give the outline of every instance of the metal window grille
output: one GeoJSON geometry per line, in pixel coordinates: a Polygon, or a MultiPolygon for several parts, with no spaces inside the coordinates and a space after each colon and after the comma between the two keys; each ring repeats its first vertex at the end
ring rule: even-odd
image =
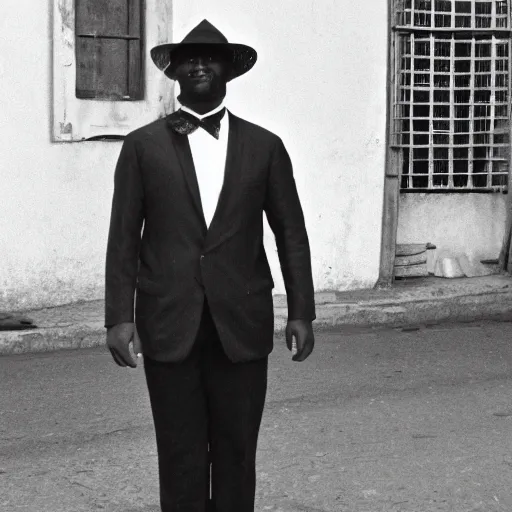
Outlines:
{"type": "Polygon", "coordinates": [[[509,7],[509,0],[483,0],[479,1],[471,0],[395,0],[395,27],[404,29],[451,30],[469,29],[474,30],[506,30],[510,28],[509,7]]]}
{"type": "Polygon", "coordinates": [[[509,153],[510,41],[509,34],[502,31],[509,28],[509,1],[401,0],[396,4],[395,17],[397,35],[395,47],[396,82],[394,108],[393,145],[402,148],[401,191],[454,190],[477,191],[505,190],[508,183],[509,153]]]}

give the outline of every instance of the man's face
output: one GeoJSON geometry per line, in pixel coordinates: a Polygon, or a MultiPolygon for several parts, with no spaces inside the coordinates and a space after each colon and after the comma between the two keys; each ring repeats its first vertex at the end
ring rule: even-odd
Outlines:
{"type": "Polygon", "coordinates": [[[226,54],[218,50],[211,46],[204,46],[197,45],[181,48],[172,54],[174,76],[179,83],[182,95],[190,99],[198,101],[206,101],[220,97],[224,97],[226,93],[226,85],[228,74],[230,68],[228,62],[226,54]]]}

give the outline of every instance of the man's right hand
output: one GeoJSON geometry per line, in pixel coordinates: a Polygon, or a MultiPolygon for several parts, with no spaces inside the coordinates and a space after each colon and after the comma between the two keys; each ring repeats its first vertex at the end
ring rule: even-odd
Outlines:
{"type": "Polygon", "coordinates": [[[107,331],[107,345],[115,362],[122,367],[128,366],[134,368],[137,366],[136,359],[141,355],[141,343],[134,323],[125,322],[110,327],[107,331]],[[133,351],[136,357],[135,359],[130,352],[129,346],[133,342],[133,351]]]}

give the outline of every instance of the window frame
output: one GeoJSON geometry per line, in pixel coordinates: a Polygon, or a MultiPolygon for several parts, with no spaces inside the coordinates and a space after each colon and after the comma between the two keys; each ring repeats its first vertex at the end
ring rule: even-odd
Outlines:
{"type": "Polygon", "coordinates": [[[172,12],[170,0],[144,0],[141,15],[144,19],[142,63],[144,79],[143,94],[140,99],[128,101],[118,101],[110,99],[84,99],[76,97],[76,34],[75,25],[76,13],[74,0],[53,0],[53,79],[51,141],[56,142],[77,142],[91,140],[120,140],[131,131],[166,115],[172,111],[174,104],[174,84],[153,64],[149,55],[149,49],[156,45],[166,43],[172,40],[172,12]]]}

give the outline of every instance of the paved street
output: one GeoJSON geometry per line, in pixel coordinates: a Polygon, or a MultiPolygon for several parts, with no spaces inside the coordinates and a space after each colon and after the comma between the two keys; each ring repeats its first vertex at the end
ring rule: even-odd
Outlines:
{"type": "MultiPolygon", "coordinates": [[[[484,323],[425,327],[419,330],[358,330],[318,334],[315,354],[304,364],[293,363],[280,337],[271,358],[270,383],[259,448],[257,511],[350,512],[512,511],[512,323],[484,323]]],[[[0,357],[0,511],[5,512],[76,512],[102,510],[109,512],[156,512],[158,508],[155,445],[142,367],[132,371],[115,366],[104,348],[46,354],[0,357]]]]}

